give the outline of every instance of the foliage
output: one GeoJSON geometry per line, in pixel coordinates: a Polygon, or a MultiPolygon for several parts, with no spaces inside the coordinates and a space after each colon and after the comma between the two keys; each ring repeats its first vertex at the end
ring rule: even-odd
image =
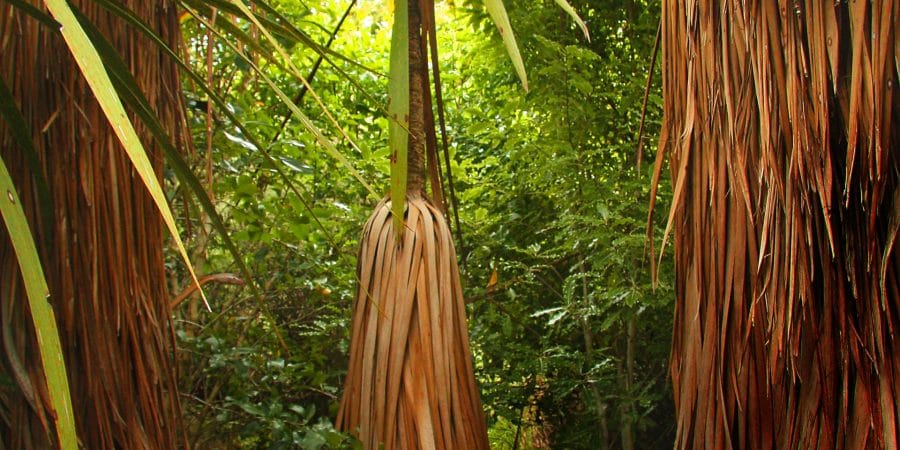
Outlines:
{"type": "Polygon", "coordinates": [[[70,6],[62,0],[45,0],[44,4],[59,24],[59,32],[63,37],[94,96],[131,162],[144,185],[149,192],[165,223],[193,281],[199,284],[178,231],[175,221],[158,181],[156,172],[117,94],[107,71],[108,66],[104,65],[96,48],[70,6]]]}
{"type": "MultiPolygon", "coordinates": [[[[210,100],[201,92],[187,91],[192,107],[191,123],[197,148],[212,150],[210,155],[197,152],[193,162],[202,169],[208,155],[213,163],[212,189],[221,215],[228,222],[248,266],[258,276],[266,309],[251,301],[249,293],[223,287],[211,288],[210,296],[215,314],[205,313],[192,304],[178,312],[179,342],[188,351],[182,361],[182,390],[194,400],[186,402],[186,418],[195,446],[269,448],[349,448],[354,444],[331,427],[346,357],[350,307],[354,285],[355,248],[359,228],[369,208],[366,188],[342,170],[339,162],[318,150],[316,137],[291,122],[280,132],[278,119],[290,114],[277,95],[233,49],[215,42],[228,37],[210,36],[200,22],[189,19],[183,22],[195,72],[216,74],[208,80],[227,100],[227,107],[245,128],[239,129],[213,105],[207,134],[207,108],[210,100]],[[280,167],[276,167],[259,151],[262,144],[280,167]],[[208,66],[207,51],[209,42],[215,50],[208,66]],[[275,169],[281,169],[289,176],[281,177],[275,169]],[[273,331],[280,330],[283,344],[273,331]]],[[[363,25],[384,12],[360,3],[350,15],[332,49],[356,60],[353,64],[331,59],[344,74],[324,67],[312,81],[318,95],[358,146],[339,145],[339,150],[351,155],[363,178],[384,180],[387,172],[387,123],[370,97],[384,98],[383,80],[362,65],[375,66],[382,73],[385,66],[360,44],[371,36],[386,46],[390,35],[379,27],[363,25]],[[343,51],[349,41],[354,52],[343,51]]],[[[204,273],[234,271],[232,256],[223,252],[197,207],[178,194],[174,195],[194,235],[192,243],[203,255],[204,273]]],[[[325,41],[345,6],[311,12],[293,1],[272,4],[319,43],[325,41]]],[[[289,96],[302,90],[302,84],[279,67],[253,54],[264,74],[276,82],[289,96]]],[[[299,45],[284,43],[297,67],[310,67],[319,54],[299,45]]],[[[311,120],[322,122],[323,111],[307,102],[300,105],[311,120]]],[[[252,24],[236,21],[249,34],[252,24]]],[[[176,193],[182,188],[171,178],[176,193]]],[[[224,14],[216,20],[230,20],[224,14]]]]}
{"type": "MultiPolygon", "coordinates": [[[[42,392],[46,389],[52,408],[53,428],[61,448],[68,449],[77,449],[77,440],[66,369],[63,359],[57,324],[49,300],[50,295],[36,248],[12,180],[4,163],[0,159],[0,192],[5,192],[8,198],[0,200],[0,212],[12,243],[21,272],[29,304],[29,310],[39,342],[39,348],[41,365],[46,378],[46,387],[32,386],[42,392]]],[[[11,98],[5,85],[0,83],[4,102],[11,98]]],[[[28,400],[35,403],[34,393],[32,392],[28,400]]],[[[7,118],[7,125],[15,123],[7,118]]],[[[11,102],[3,106],[9,106],[11,102]]]]}
{"type": "MultiPolygon", "coordinates": [[[[648,176],[635,173],[634,155],[643,86],[646,79],[656,19],[654,5],[630,3],[630,8],[593,4],[574,5],[591,25],[591,43],[572,37],[570,20],[551,7],[522,9],[514,2],[511,11],[520,36],[529,37],[522,44],[533,82],[528,96],[516,95],[509,72],[478,63],[490,49],[474,48],[455,61],[474,60],[471,65],[459,67],[445,78],[459,93],[449,115],[458,128],[455,148],[467,174],[459,185],[467,242],[476,242],[464,252],[473,285],[469,297],[474,299],[473,341],[478,345],[486,405],[505,420],[544,428],[556,447],[595,448],[612,445],[627,426],[659,441],[638,443],[643,449],[664,446],[672,434],[665,383],[671,266],[662,267],[662,285],[653,290],[644,240],[648,176]],[[539,405],[538,418],[522,413],[531,404],[539,405]],[[632,343],[631,380],[627,383],[629,339],[632,343]],[[630,339],[627,330],[632,321],[637,329],[630,339]]],[[[659,97],[653,94],[649,113],[650,131],[658,129],[659,97]]],[[[478,29],[484,28],[477,12],[470,16],[478,29]]]]}

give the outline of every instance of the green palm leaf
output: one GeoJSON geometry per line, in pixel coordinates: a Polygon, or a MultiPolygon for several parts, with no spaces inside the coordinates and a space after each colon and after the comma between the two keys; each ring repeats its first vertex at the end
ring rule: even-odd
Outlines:
{"type": "Polygon", "coordinates": [[[24,153],[30,168],[40,206],[42,217],[46,219],[46,224],[52,224],[53,210],[53,202],[48,183],[41,168],[41,164],[36,150],[32,141],[29,128],[18,109],[12,93],[4,82],[0,78],[0,114],[7,123],[7,129],[24,153]]]}
{"type": "MultiPolygon", "coordinates": [[[[249,65],[262,81],[268,85],[279,99],[290,109],[294,116],[298,118],[303,126],[315,137],[317,142],[324,148],[327,153],[341,164],[375,197],[375,192],[349,160],[337,150],[334,144],[300,109],[289,96],[284,93],[258,65],[235,45],[227,39],[223,39],[223,43],[230,48],[249,65]]],[[[185,7],[188,13],[219,37],[224,37],[218,29],[195,10],[185,7]]],[[[295,75],[299,75],[298,71],[295,75]]]]}
{"type": "MultiPolygon", "coordinates": [[[[149,26],[131,12],[108,0],[95,0],[98,4],[119,16],[138,29],[163,51],[194,83],[218,108],[218,109],[262,155],[273,168],[291,192],[296,195],[323,233],[331,241],[331,231],[323,226],[296,185],[262,143],[255,136],[238,118],[230,108],[227,102],[207,85],[203,77],[194,72],[149,26]]],[[[170,159],[177,174],[180,159],[170,159]]],[[[201,197],[201,205],[214,210],[211,203],[207,206],[202,205],[205,203],[201,197]]],[[[245,54],[238,52],[245,61],[249,61],[245,54]]],[[[189,180],[181,180],[190,186],[194,183],[189,180]]],[[[243,261],[242,257],[236,256],[238,261],[243,261]]],[[[224,227],[219,231],[224,234],[224,227]]],[[[203,191],[202,185],[198,188],[203,191]]]]}
{"type": "Polygon", "coordinates": [[[590,36],[589,31],[584,21],[580,17],[572,6],[565,0],[555,0],[558,5],[568,14],[569,14],[579,27],[582,31],[586,39],[590,42],[590,36]]]}
{"type": "Polygon", "coordinates": [[[66,370],[55,317],[49,301],[49,291],[39,259],[34,241],[13,183],[5,165],[0,158],[0,192],[6,193],[0,201],[0,210],[15,252],[21,272],[38,343],[42,366],[46,377],[47,389],[54,414],[52,415],[57,438],[61,448],[74,450],[78,448],[77,439],[66,370]]]}

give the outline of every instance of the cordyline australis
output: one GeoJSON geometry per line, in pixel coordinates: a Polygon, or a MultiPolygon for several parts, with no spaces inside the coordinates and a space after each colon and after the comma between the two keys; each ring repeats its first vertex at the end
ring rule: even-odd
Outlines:
{"type": "Polygon", "coordinates": [[[662,154],[669,154],[674,195],[667,233],[674,227],[677,299],[671,367],[677,412],[677,448],[841,448],[854,449],[897,448],[900,402],[900,342],[895,341],[900,311],[900,267],[895,242],[900,220],[900,194],[897,190],[900,152],[898,1],[664,1],[662,7],[664,119],[654,183],[659,182],[662,154]]]}
{"type": "MultiPolygon", "coordinates": [[[[365,225],[360,246],[358,268],[359,285],[354,307],[349,367],[336,425],[356,435],[368,449],[489,449],[483,410],[474,377],[466,325],[465,311],[454,245],[440,206],[434,206],[425,195],[425,172],[426,127],[429,134],[429,166],[433,191],[440,200],[440,183],[437,178],[434,127],[425,55],[428,40],[433,41],[433,1],[397,1],[392,51],[389,111],[392,117],[392,166],[406,165],[405,200],[399,208],[388,199],[383,200],[365,225]]],[[[397,173],[392,170],[392,184],[397,187],[397,173]]]]}

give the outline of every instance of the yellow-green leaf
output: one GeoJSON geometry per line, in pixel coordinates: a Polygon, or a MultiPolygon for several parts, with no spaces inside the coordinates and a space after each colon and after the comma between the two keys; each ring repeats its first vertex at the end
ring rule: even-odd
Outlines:
{"type": "Polygon", "coordinates": [[[46,378],[48,393],[53,410],[52,416],[57,439],[62,449],[73,450],[78,448],[78,444],[65,365],[54,314],[49,302],[49,290],[41,266],[34,241],[17,194],[5,165],[0,158],[0,191],[2,195],[0,202],[0,209],[20,267],[32,320],[37,338],[41,362],[46,378]]]}
{"type": "MultiPolygon", "coordinates": [[[[351,175],[355,178],[374,196],[375,192],[349,160],[337,148],[334,144],[300,109],[288,95],[265,74],[254,61],[229,40],[222,38],[222,43],[226,45],[245,61],[261,79],[265,83],[269,86],[281,102],[290,109],[292,114],[297,118],[306,130],[312,134],[329,155],[335,159],[349,171],[351,175]]],[[[197,12],[185,6],[185,10],[217,36],[224,37],[217,28],[197,12]]],[[[263,34],[267,34],[259,21],[253,21],[263,34]]],[[[303,78],[298,71],[292,70],[293,74],[299,78],[303,78]]],[[[289,60],[287,53],[282,48],[283,57],[289,60]]],[[[328,111],[323,109],[326,115],[331,115],[328,111]]],[[[320,107],[325,107],[320,100],[320,107]]],[[[309,92],[313,95],[312,90],[308,87],[309,92]]],[[[278,42],[269,34],[273,41],[278,42]]],[[[341,129],[343,134],[349,138],[341,129]]]]}
{"type": "Polygon", "coordinates": [[[555,0],[558,5],[568,14],[569,14],[578,25],[582,31],[586,39],[590,42],[590,36],[589,31],[586,25],[571,5],[565,0],[555,0]]]}
{"type": "Polygon", "coordinates": [[[485,0],[485,5],[489,14],[497,27],[501,35],[504,44],[525,91],[528,91],[528,83],[527,76],[522,58],[505,8],[502,0],[485,0]]]}

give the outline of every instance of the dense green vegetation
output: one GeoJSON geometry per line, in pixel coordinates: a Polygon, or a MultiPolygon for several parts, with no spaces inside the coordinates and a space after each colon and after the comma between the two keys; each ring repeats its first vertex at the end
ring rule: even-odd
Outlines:
{"type": "MultiPolygon", "coordinates": [[[[550,2],[511,2],[507,5],[529,73],[531,91],[524,93],[480,2],[439,3],[438,23],[443,91],[463,241],[458,242],[476,367],[495,448],[582,448],[617,447],[654,448],[671,445],[673,416],[666,380],[671,317],[671,267],[662,266],[659,287],[653,289],[645,235],[650,163],[645,160],[638,171],[635,158],[642,99],[658,20],[658,4],[635,2],[572,2],[591,28],[590,43],[578,34],[570,18],[550,2]]],[[[256,303],[248,289],[219,285],[206,288],[213,312],[204,311],[198,298],[176,311],[186,425],[196,447],[310,448],[351,442],[331,428],[345,366],[351,301],[355,287],[355,248],[361,226],[377,198],[316,144],[316,139],[294,119],[280,129],[288,108],[226,41],[233,37],[210,35],[197,18],[184,18],[187,48],[197,73],[210,73],[210,84],[226,98],[234,115],[247,127],[248,137],[213,106],[207,132],[207,94],[187,83],[195,151],[191,159],[201,175],[210,149],[214,198],[252,272],[259,277],[265,308],[256,303]],[[271,153],[289,177],[281,178],[256,145],[271,153]]],[[[344,141],[338,147],[379,195],[387,189],[387,122],[384,115],[391,12],[382,3],[355,3],[330,48],[347,59],[330,57],[311,81],[315,93],[355,144],[344,141]]],[[[238,272],[198,206],[189,200],[173,176],[169,187],[201,273],[238,272]]],[[[326,43],[349,2],[315,5],[283,0],[273,3],[284,16],[319,43],[326,43]]],[[[291,97],[301,91],[301,81],[254,49],[244,48],[261,70],[291,97]]],[[[308,92],[300,107],[336,142],[340,135],[308,92]]],[[[658,90],[652,90],[648,106],[645,154],[651,153],[660,115],[658,90]]],[[[290,54],[295,65],[306,73],[319,55],[298,44],[290,54]]],[[[239,20],[234,24],[248,34],[258,32],[239,20]]],[[[201,15],[212,19],[212,11],[200,9],[201,15]]],[[[181,273],[179,287],[189,284],[181,273]]]]}

